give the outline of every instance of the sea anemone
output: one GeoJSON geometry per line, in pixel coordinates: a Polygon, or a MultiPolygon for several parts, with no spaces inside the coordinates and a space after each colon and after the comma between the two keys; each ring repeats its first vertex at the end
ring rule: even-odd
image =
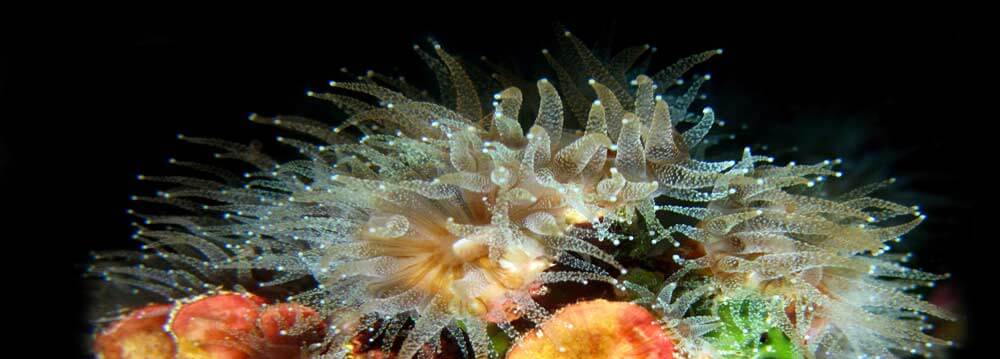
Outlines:
{"type": "Polygon", "coordinates": [[[483,111],[480,94],[461,62],[433,43],[437,59],[416,48],[442,81],[443,99],[436,100],[400,81],[372,73],[356,82],[330,81],[334,93],[307,93],[335,104],[350,116],[336,127],[293,116],[249,116],[255,122],[274,125],[319,139],[319,144],[279,136],[278,141],[298,149],[303,158],[281,163],[253,147],[219,140],[179,136],[183,140],[222,149],[215,157],[240,160],[254,167],[239,179],[216,167],[183,163],[204,173],[199,177],[139,177],[178,185],[153,197],[136,199],[169,204],[191,212],[183,215],[145,215],[137,235],[153,253],[125,257],[141,262],[152,256],[168,263],[169,269],[98,264],[93,270],[104,278],[172,297],[202,291],[223,284],[268,287],[312,279],[319,284],[288,298],[318,307],[332,322],[327,353],[332,356],[354,331],[379,324],[390,343],[406,322],[413,321],[398,355],[408,359],[447,330],[466,334],[476,357],[486,357],[490,350],[485,326],[493,322],[513,336],[520,336],[509,322],[520,317],[541,324],[550,313],[531,298],[544,284],[563,281],[619,283],[604,268],[589,261],[592,257],[624,274],[624,267],[594,244],[606,241],[616,244],[635,238],[612,230],[617,223],[630,224],[637,213],[643,215],[654,244],[668,234],[656,218],[656,198],[662,195],[694,201],[717,200],[729,192],[705,192],[733,174],[722,174],[733,162],[711,163],[690,159],[689,149],[699,144],[714,122],[714,113],[706,108],[699,117],[686,112],[705,76],[678,96],[660,96],[685,70],[719,52],[711,51],[688,58],[652,77],[638,75],[632,83],[636,90],[626,91],[625,72],[647,47],[630,48],[606,67],[567,31],[562,39],[573,50],[588,77],[573,77],[546,51],[542,51],[560,78],[563,97],[548,79],[537,80],[538,108],[534,123],[526,133],[519,122],[524,95],[518,87],[509,87],[493,95],[492,111],[483,111]],[[583,128],[571,132],[564,125],[567,107],[583,128]],[[598,99],[586,101],[575,85],[586,82],[598,99]],[[671,118],[696,123],[682,133],[676,130],[671,118]],[[659,88],[652,79],[661,79],[670,85],[659,88]],[[558,263],[568,269],[547,271],[558,263]]]}
{"type": "Polygon", "coordinates": [[[671,229],[702,245],[705,255],[694,259],[674,258],[684,266],[669,280],[676,280],[691,272],[699,272],[709,277],[721,290],[720,302],[750,290],[777,302],[768,306],[772,323],[807,352],[820,357],[894,357],[893,353],[919,353],[948,342],[925,334],[927,314],[948,319],[953,317],[940,308],[905,292],[920,285],[929,285],[948,276],[932,274],[902,266],[908,256],[884,254],[889,248],[887,242],[897,241],[926,217],[916,209],[868,195],[892,180],[859,188],[832,199],[807,191],[831,177],[840,177],[841,173],[830,168],[839,161],[826,161],[812,165],[771,166],[772,158],[751,155],[748,147],[736,168],[747,170],[747,174],[728,181],[733,194],[723,199],[711,202],[705,210],[690,214],[699,220],[697,226],[677,225],[671,229]]]}

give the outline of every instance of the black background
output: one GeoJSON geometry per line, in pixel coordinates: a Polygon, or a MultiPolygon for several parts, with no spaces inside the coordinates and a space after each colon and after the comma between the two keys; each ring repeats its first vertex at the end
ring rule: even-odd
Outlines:
{"type": "MultiPolygon", "coordinates": [[[[923,268],[955,275],[948,283],[962,293],[965,319],[971,328],[985,325],[986,300],[978,291],[995,286],[995,265],[986,257],[998,252],[985,204],[996,188],[989,153],[992,112],[978,97],[990,93],[983,57],[995,43],[979,41],[981,25],[966,12],[925,9],[915,14],[901,11],[864,15],[813,10],[787,15],[721,17],[663,9],[640,10],[618,17],[508,14],[503,7],[473,15],[386,15],[374,4],[372,9],[345,9],[309,17],[268,14],[230,18],[147,18],[140,16],[85,17],[12,27],[5,34],[0,81],[0,162],[4,215],[2,236],[7,277],[15,279],[3,296],[12,301],[17,329],[41,350],[77,351],[88,328],[80,319],[85,303],[79,278],[90,249],[132,248],[128,195],[151,191],[135,181],[135,174],[168,173],[167,158],[204,159],[207,152],[176,141],[176,133],[241,140],[260,139],[273,148],[273,130],[245,121],[247,112],[270,114],[316,113],[316,105],[303,96],[306,89],[323,89],[327,80],[343,78],[340,66],[359,73],[370,68],[434,88],[410,46],[433,35],[450,53],[521,65],[525,74],[547,75],[539,49],[551,46],[555,21],[563,23],[587,43],[615,48],[647,42],[659,48],[654,62],[662,67],[677,57],[721,46],[726,52],[695,71],[713,73],[708,103],[729,123],[750,125],[746,144],[767,141],[775,146],[800,144],[803,148],[885,164],[924,207],[929,219],[914,236],[924,242],[917,259],[923,268]]],[[[983,340],[974,330],[963,341],[963,354],[974,352],[983,340]]],[[[780,162],[798,158],[792,154],[778,158],[780,162]]]]}

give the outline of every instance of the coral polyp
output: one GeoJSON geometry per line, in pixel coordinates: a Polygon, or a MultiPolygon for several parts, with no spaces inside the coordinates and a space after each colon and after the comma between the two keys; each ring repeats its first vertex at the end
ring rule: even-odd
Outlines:
{"type": "Polygon", "coordinates": [[[829,198],[806,191],[830,177],[840,177],[841,173],[830,169],[838,161],[826,161],[812,165],[753,165],[757,162],[772,163],[772,158],[751,155],[748,148],[741,162],[735,166],[749,169],[748,174],[728,182],[733,194],[721,200],[711,202],[704,212],[698,213],[698,227],[679,225],[675,229],[703,245],[705,256],[689,260],[679,259],[685,266],[673,276],[679,277],[690,271],[707,270],[723,292],[722,297],[741,297],[748,289],[765,298],[774,298],[767,306],[771,322],[806,351],[821,357],[891,356],[895,353],[918,353],[937,345],[951,345],[946,341],[924,334],[926,314],[953,320],[953,315],[905,291],[948,277],[905,267],[906,255],[885,254],[891,242],[896,242],[925,218],[917,209],[869,196],[875,191],[889,184],[892,180],[864,186],[834,198],[829,198]]]}
{"type": "MultiPolygon", "coordinates": [[[[649,77],[639,77],[635,113],[622,111],[613,94],[592,103],[585,132],[570,133],[564,129],[563,103],[555,87],[546,79],[538,80],[539,107],[534,124],[525,134],[517,120],[523,99],[520,89],[511,87],[495,95],[494,111],[484,117],[463,68],[436,44],[435,50],[448,69],[458,105],[454,110],[431,102],[413,100],[388,88],[366,83],[331,82],[332,87],[375,97],[381,106],[358,112],[334,132],[354,127],[366,132],[358,143],[325,143],[309,164],[283,166],[282,171],[294,171],[298,175],[285,177],[282,188],[290,192],[284,210],[302,208],[305,220],[258,218],[264,235],[277,236],[313,227],[317,218],[336,219],[324,228],[334,235],[323,237],[302,256],[304,267],[330,291],[341,295],[340,306],[361,308],[358,313],[392,317],[406,312],[419,314],[399,353],[407,358],[446,327],[461,319],[477,353],[486,353],[486,322],[504,324],[522,314],[535,323],[544,321],[549,313],[530,298],[530,287],[559,281],[614,280],[597,267],[573,256],[581,254],[598,259],[623,271],[621,265],[587,240],[619,242],[624,236],[607,231],[609,223],[628,222],[637,210],[661,230],[652,210],[659,189],[710,187],[719,176],[715,171],[698,172],[677,165],[689,159],[671,140],[641,142],[642,136],[681,139],[670,123],[667,103],[655,95],[649,77]],[[560,260],[581,271],[543,272],[560,260]],[[608,123],[620,124],[616,142],[609,137],[608,123]],[[606,106],[616,109],[614,116],[607,116],[606,106]],[[271,233],[269,228],[279,228],[282,233],[271,233]]],[[[298,129],[303,123],[255,116],[252,120],[298,129]]],[[[685,133],[695,144],[708,128],[704,125],[685,133]]],[[[702,121],[709,125],[713,119],[708,111],[702,121]]],[[[603,86],[591,81],[600,94],[603,86]]],[[[343,98],[328,97],[343,105],[343,98]]]]}
{"type": "MultiPolygon", "coordinates": [[[[687,57],[653,75],[634,65],[651,47],[629,47],[605,63],[567,31],[558,38],[562,52],[541,51],[556,76],[525,83],[489,62],[495,73],[488,80],[469,62],[453,56],[432,40],[433,53],[413,47],[436,76],[441,92],[434,96],[398,79],[371,72],[346,81],[330,81],[328,91],[307,91],[308,96],[338,108],[347,117],[334,125],[296,116],[249,115],[251,122],[274,126],[303,139],[281,136],[276,141],[299,152],[293,159],[265,154],[258,145],[179,135],[182,140],[219,149],[214,157],[231,163],[212,165],[170,160],[197,173],[191,176],[143,176],[139,179],[173,186],[139,201],[172,208],[143,214],[135,237],[144,243],[144,251],[101,254],[90,271],[114,283],[184,303],[200,294],[227,290],[228,299],[254,298],[254,309],[271,299],[295,315],[274,308],[253,330],[271,342],[242,340],[233,348],[195,329],[179,343],[204,352],[289,353],[317,358],[343,358],[370,352],[404,358],[434,356],[451,347],[465,357],[488,358],[504,351],[492,345],[501,335],[517,342],[510,357],[557,357],[565,353],[618,357],[697,358],[736,355],[762,347],[752,340],[758,332],[775,336],[766,348],[809,356],[885,355],[946,342],[924,334],[924,313],[949,319],[947,312],[904,292],[943,277],[903,267],[884,254],[885,243],[909,231],[923,219],[914,209],[868,196],[871,185],[830,200],[802,190],[838,173],[829,164],[774,166],[772,158],[744,153],[740,160],[712,162],[697,158],[717,142],[708,135],[716,121],[712,108],[689,111],[708,75],[694,76],[682,87],[686,71],[722,51],[710,50],[687,57]],[[558,311],[541,298],[555,288],[593,283],[612,289],[594,295],[630,297],[633,303],[599,300],[575,304],[558,311]],[[575,343],[586,330],[598,331],[603,349],[593,352],[575,343]],[[639,267],[647,283],[630,282],[626,268],[639,267]],[[586,327],[590,315],[611,320],[586,327]],[[692,217],[693,226],[676,221],[677,214],[692,217]],[[672,256],[680,267],[656,261],[672,256]],[[572,321],[580,321],[579,331],[565,328],[572,321]]],[[[223,319],[212,323],[219,333],[241,330],[223,319]]],[[[169,323],[173,329],[200,328],[182,320],[169,323]]],[[[215,294],[207,304],[224,302],[215,294]]]]}
{"type": "MultiPolygon", "coordinates": [[[[478,358],[487,355],[486,324],[497,323],[512,331],[509,322],[520,317],[542,323],[549,313],[532,299],[530,292],[549,282],[594,280],[617,283],[603,268],[580,257],[595,258],[624,273],[617,261],[593,244],[594,240],[620,243],[627,236],[609,231],[614,222],[630,222],[638,211],[662,237],[666,233],[656,220],[653,198],[663,193],[692,194],[694,189],[712,186],[723,166],[692,162],[684,149],[703,138],[714,119],[709,110],[694,128],[680,135],[672,127],[668,104],[656,93],[651,78],[639,76],[635,95],[610,89],[624,89],[624,84],[589,81],[600,99],[590,103],[584,130],[568,131],[564,126],[564,102],[554,85],[546,79],[537,81],[538,107],[534,124],[525,132],[518,120],[524,100],[521,90],[512,86],[494,95],[493,110],[484,113],[474,86],[460,63],[435,44],[438,59],[425,56],[453,91],[453,109],[374,81],[329,83],[337,92],[309,94],[333,102],[351,115],[343,124],[332,129],[304,118],[251,116],[251,121],[275,125],[322,139],[321,145],[281,137],[278,141],[297,147],[306,159],[281,163],[247,147],[214,140],[184,137],[187,141],[215,146],[227,151],[216,157],[240,159],[256,167],[241,186],[195,178],[149,178],[183,185],[161,193],[161,200],[184,204],[193,199],[209,199],[200,209],[216,213],[225,220],[206,227],[180,217],[150,218],[150,224],[167,224],[166,230],[139,232],[158,244],[189,242],[207,255],[219,254],[211,266],[241,271],[266,270],[276,274],[263,285],[275,285],[306,277],[315,278],[320,287],[298,295],[348,323],[363,316],[401,322],[416,320],[401,348],[400,357],[410,357],[446,329],[461,322],[478,358]],[[572,270],[545,272],[559,262],[572,270]]],[[[189,264],[202,261],[167,253],[189,264]]]]}

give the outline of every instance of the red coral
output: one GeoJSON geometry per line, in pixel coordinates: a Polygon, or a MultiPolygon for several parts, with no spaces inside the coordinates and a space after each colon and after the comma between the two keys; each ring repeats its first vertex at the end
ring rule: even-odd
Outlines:
{"type": "Polygon", "coordinates": [[[255,335],[256,323],[262,307],[266,302],[261,298],[250,294],[223,293],[198,298],[186,303],[180,304],[172,316],[167,328],[175,338],[179,349],[179,354],[184,357],[222,359],[247,359],[254,358],[254,353],[259,351],[259,339],[255,335]]]}
{"type": "Polygon", "coordinates": [[[287,303],[267,305],[265,300],[252,294],[245,294],[224,292],[216,294],[196,297],[173,304],[156,304],[134,311],[113,324],[98,335],[94,349],[96,354],[103,359],[162,358],[223,359],[265,359],[299,358],[304,345],[321,341],[325,332],[326,326],[319,314],[311,308],[299,304],[287,303]]]}

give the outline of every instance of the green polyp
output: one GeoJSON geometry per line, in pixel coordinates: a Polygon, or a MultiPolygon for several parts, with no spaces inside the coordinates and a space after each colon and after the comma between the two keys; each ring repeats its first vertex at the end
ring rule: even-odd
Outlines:
{"type": "Polygon", "coordinates": [[[768,302],[759,297],[750,295],[722,300],[715,308],[716,315],[720,318],[721,327],[706,335],[706,339],[721,353],[728,358],[767,359],[798,359],[803,357],[796,347],[782,331],[768,322],[768,315],[771,311],[768,302]]]}

